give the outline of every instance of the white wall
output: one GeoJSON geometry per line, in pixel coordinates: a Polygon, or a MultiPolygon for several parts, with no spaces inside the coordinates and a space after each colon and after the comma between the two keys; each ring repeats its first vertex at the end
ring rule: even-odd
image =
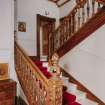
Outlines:
{"type": "Polygon", "coordinates": [[[8,63],[9,65],[9,74],[10,78],[14,80],[18,83],[17,88],[18,88],[17,90],[17,94],[24,97],[25,100],[25,97],[22,90],[21,89],[21,88],[18,81],[17,76],[15,72],[14,65],[14,0],[0,0],[0,63],[8,63]]]}
{"type": "Polygon", "coordinates": [[[105,102],[105,81],[104,83],[105,77],[105,25],[99,29],[94,33],[90,36],[84,40],[84,41],[74,48],[60,59],[60,64],[67,72],[71,74],[85,86],[90,90],[103,101],[105,102]]]}
{"type": "Polygon", "coordinates": [[[60,7],[60,18],[67,16],[71,11],[74,7],[75,6],[76,6],[75,0],[70,0],[69,2],[64,5],[60,7]]]}
{"type": "Polygon", "coordinates": [[[26,32],[18,32],[18,40],[21,45],[26,51],[29,55],[33,56],[37,54],[36,43],[37,45],[36,36],[36,22],[37,24],[36,18],[36,14],[38,14],[45,15],[45,11],[48,11],[49,12],[49,16],[48,17],[56,18],[58,22],[59,16],[59,10],[57,6],[53,3],[48,1],[49,0],[19,0],[17,1],[18,3],[17,2],[18,7],[17,5],[18,15],[17,13],[18,18],[17,21],[22,21],[26,22],[27,28],[26,32]]]}
{"type": "Polygon", "coordinates": [[[10,77],[14,79],[15,79],[15,75],[13,74],[15,74],[14,65],[14,0],[0,0],[0,63],[9,63],[9,67],[10,77]]]}

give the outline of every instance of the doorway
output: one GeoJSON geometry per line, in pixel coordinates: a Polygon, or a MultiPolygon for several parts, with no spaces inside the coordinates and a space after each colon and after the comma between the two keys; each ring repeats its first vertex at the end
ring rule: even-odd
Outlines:
{"type": "Polygon", "coordinates": [[[56,19],[55,18],[51,18],[37,14],[37,55],[38,59],[43,60],[41,61],[45,61],[48,60],[49,46],[49,34],[55,30],[55,23],[56,19]]]}

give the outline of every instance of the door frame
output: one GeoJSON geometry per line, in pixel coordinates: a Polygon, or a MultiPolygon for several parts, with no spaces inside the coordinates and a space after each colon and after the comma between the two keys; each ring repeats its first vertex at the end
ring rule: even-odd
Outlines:
{"type": "Polygon", "coordinates": [[[55,25],[56,19],[54,18],[52,18],[40,15],[41,14],[37,14],[37,57],[40,61],[40,26],[42,21],[43,21],[47,22],[45,21],[49,22],[54,23],[54,27],[55,29],[55,25]]]}

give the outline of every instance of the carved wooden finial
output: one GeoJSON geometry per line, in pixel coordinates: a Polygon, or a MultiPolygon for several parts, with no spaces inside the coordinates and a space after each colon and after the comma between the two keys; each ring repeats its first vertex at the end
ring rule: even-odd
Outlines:
{"type": "Polygon", "coordinates": [[[52,56],[51,60],[50,61],[50,65],[49,70],[52,74],[54,76],[60,76],[61,73],[60,68],[58,64],[59,60],[59,57],[57,53],[54,53],[52,56]]]}

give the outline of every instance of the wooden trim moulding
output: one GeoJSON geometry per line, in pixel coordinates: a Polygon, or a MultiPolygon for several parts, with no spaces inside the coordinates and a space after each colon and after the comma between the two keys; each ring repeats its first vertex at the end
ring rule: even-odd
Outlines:
{"type": "Polygon", "coordinates": [[[56,19],[54,18],[52,18],[40,15],[41,14],[37,14],[37,58],[40,59],[40,29],[41,21],[45,21],[50,22],[52,23],[52,21],[55,25],[56,19]]]}
{"type": "Polygon", "coordinates": [[[105,103],[101,100],[88,89],[82,84],[77,80],[70,74],[69,74],[64,70],[62,68],[63,75],[67,77],[69,77],[69,81],[75,84],[76,84],[78,89],[87,93],[87,98],[93,101],[98,103],[98,105],[105,105],[105,103]]]}
{"type": "Polygon", "coordinates": [[[105,0],[95,0],[98,2],[104,5],[105,5],[105,0]]]}
{"type": "Polygon", "coordinates": [[[88,22],[84,24],[82,28],[76,33],[62,46],[56,51],[60,57],[62,56],[73,48],[82,41],[89,36],[96,30],[100,27],[105,24],[105,7],[104,7],[101,9],[100,10],[97,14],[93,16],[93,18],[88,21],[88,22]]]}
{"type": "Polygon", "coordinates": [[[38,60],[38,57],[36,56],[29,56],[33,61],[38,60]]]}
{"type": "Polygon", "coordinates": [[[58,6],[59,7],[60,7],[64,5],[70,1],[71,0],[66,0],[66,1],[60,4],[61,5],[57,4],[58,6]]]}

